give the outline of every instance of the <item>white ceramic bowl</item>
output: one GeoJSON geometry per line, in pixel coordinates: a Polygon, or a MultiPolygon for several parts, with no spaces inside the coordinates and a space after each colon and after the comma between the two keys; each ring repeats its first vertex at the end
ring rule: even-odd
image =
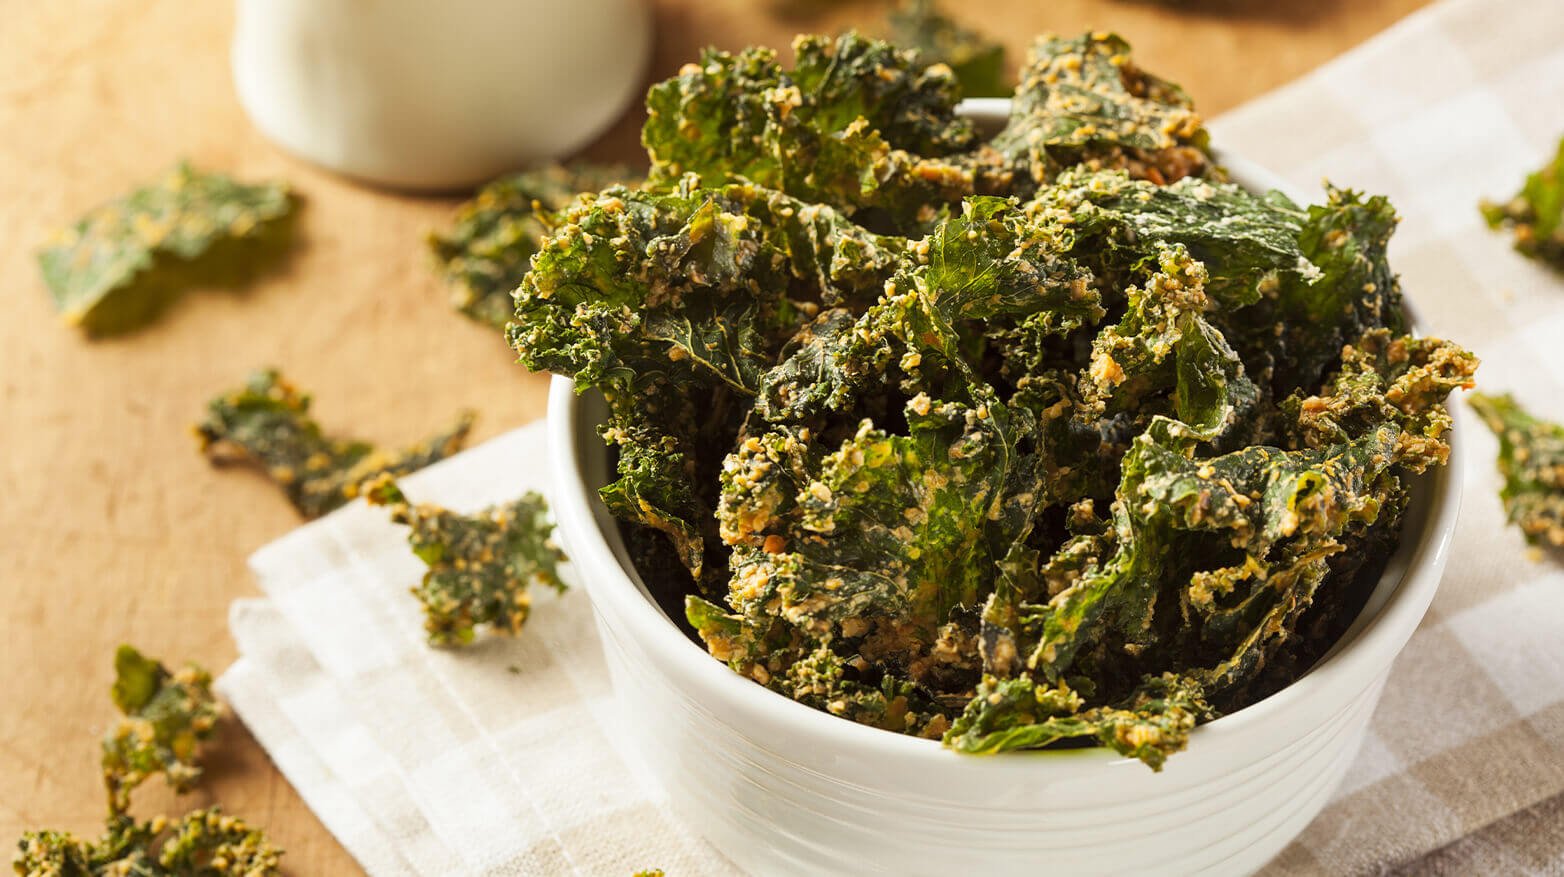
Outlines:
{"type": "MultiPolygon", "coordinates": [[[[664,785],[680,815],[738,866],[755,873],[1037,874],[1249,873],[1280,851],[1318,813],[1354,757],[1391,665],[1427,610],[1445,565],[1460,498],[1460,443],[1448,466],[1417,481],[1400,542],[1366,608],[1330,654],[1305,676],[1270,698],[1195,729],[1187,750],[1171,756],[1161,774],[1104,749],[1008,753],[984,757],[956,754],[933,742],[870,728],[801,705],[739,676],[691,641],[662,613],[636,575],[596,489],[607,481],[607,454],[594,429],[606,411],[595,393],[578,397],[570,380],[556,377],[551,388],[548,431],[556,458],[553,502],[560,536],[593,603],[617,698],[624,712],[623,741],[664,785]]],[[[1237,181],[1253,189],[1282,188],[1271,175],[1224,155],[1237,181]]]]}
{"type": "Polygon", "coordinates": [[[239,102],[261,132],[290,153],[350,177],[399,189],[450,190],[484,182],[501,173],[574,153],[612,124],[643,91],[643,75],[652,54],[652,14],[643,0],[237,0],[231,62],[239,102]]]}

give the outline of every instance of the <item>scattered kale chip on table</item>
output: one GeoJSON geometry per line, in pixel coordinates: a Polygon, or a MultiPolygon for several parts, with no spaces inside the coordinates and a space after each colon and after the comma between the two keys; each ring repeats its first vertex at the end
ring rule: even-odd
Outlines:
{"type": "Polygon", "coordinates": [[[202,452],[216,465],[245,464],[259,468],[281,487],[300,514],[313,520],[360,496],[364,485],[382,474],[405,475],[456,453],[463,445],[475,419],[471,412],[462,412],[451,427],[422,442],[396,452],[382,450],[365,441],[328,437],[310,414],[311,398],[271,368],[254,372],[243,386],[209,401],[207,418],[194,428],[202,452]]]}
{"type": "Polygon", "coordinates": [[[1564,272],[1564,138],[1561,138],[1555,155],[1549,163],[1527,177],[1520,191],[1505,203],[1482,202],[1481,210],[1490,227],[1496,229],[1508,229],[1512,232],[1516,251],[1564,272]]]}
{"type": "Polygon", "coordinates": [[[532,491],[511,502],[466,515],[429,503],[410,503],[390,475],[382,475],[363,489],[369,503],[390,507],[392,521],[409,527],[408,540],[414,553],[429,569],[413,592],[424,608],[426,632],[431,645],[464,645],[473,641],[479,624],[503,633],[518,634],[530,615],[531,602],[528,590],[532,584],[547,585],[562,593],[566,588],[556,569],[565,558],[551,540],[553,525],[547,519],[548,505],[542,496],[532,491]]]}
{"type": "Polygon", "coordinates": [[[1505,481],[1500,496],[1509,521],[1518,526],[1531,544],[1564,547],[1564,427],[1534,417],[1507,394],[1498,395],[1472,394],[1470,403],[1499,440],[1498,468],[1505,481]]]}
{"type": "Polygon", "coordinates": [[[959,90],[948,68],[859,35],[798,38],[792,69],[766,49],[710,53],[650,90],[643,139],[653,166],[644,186],[608,188],[563,210],[519,289],[509,338],[527,367],[565,375],[609,402],[602,436],[615,453],[616,477],[601,493],[661,605],[678,605],[711,654],[760,685],[838,716],[978,754],[1057,745],[1104,745],[1158,769],[1197,725],[1266,696],[1304,673],[1351,622],[1397,541],[1411,478],[1448,460],[1448,393],[1471,385],[1476,359],[1449,341],[1409,336],[1398,282],[1384,256],[1397,216],[1384,199],[1331,188],[1314,207],[1228,183],[1189,96],[1136,65],[1123,39],[1103,33],[1039,40],[1026,63],[1006,127],[989,141],[954,110],[959,90]]]}
{"type": "Polygon", "coordinates": [[[42,276],[62,319],[96,336],[128,331],[152,321],[185,287],[211,285],[236,285],[251,278],[289,246],[295,198],[281,183],[244,184],[222,173],[203,171],[183,161],[154,182],[95,208],[68,228],[62,230],[37,254],[42,276]]]}

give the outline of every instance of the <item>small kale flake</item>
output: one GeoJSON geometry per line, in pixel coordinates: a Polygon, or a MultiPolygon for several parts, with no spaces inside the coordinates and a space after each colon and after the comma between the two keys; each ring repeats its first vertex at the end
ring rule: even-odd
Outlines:
{"type": "Polygon", "coordinates": [[[1558,270],[1564,271],[1564,138],[1561,138],[1555,155],[1549,163],[1527,177],[1521,190],[1508,201],[1502,204],[1484,201],[1481,205],[1482,212],[1491,229],[1509,228],[1513,233],[1515,249],[1522,254],[1545,263],[1558,270]]]}
{"type": "Polygon", "coordinates": [[[123,715],[110,728],[103,741],[102,770],[113,814],[124,814],[129,808],[129,793],[151,775],[162,773],[177,792],[188,791],[202,774],[195,758],[201,743],[211,737],[223,712],[211,689],[211,675],[193,663],[172,671],[128,645],[121,645],[115,656],[116,680],[112,689],[113,701],[123,715]]]}
{"type": "Polygon", "coordinates": [[[1564,547],[1564,427],[1533,417],[1508,394],[1496,395],[1474,394],[1469,398],[1473,407],[1499,440],[1498,468],[1505,481],[1500,494],[1509,521],[1519,526],[1530,543],[1564,547]]]}
{"type": "Polygon", "coordinates": [[[305,518],[316,518],[358,497],[362,485],[380,474],[405,475],[451,455],[461,448],[472,425],[474,415],[464,411],[450,428],[419,444],[395,453],[378,450],[367,442],[327,437],[309,413],[311,398],[299,391],[273,369],[256,372],[243,387],[210,401],[207,420],[195,427],[201,450],[216,464],[247,462],[265,470],[305,518]]]}
{"type": "Polygon", "coordinates": [[[117,877],[121,875],[146,875],[150,877],[216,877],[223,874],[238,877],[267,877],[278,873],[282,851],[271,844],[261,831],[213,807],[189,812],[175,822],[161,816],[142,822],[123,815],[111,818],[104,836],[95,841],[85,841],[70,833],[48,830],[27,832],[20,838],[18,855],[12,865],[20,877],[117,877]]]}
{"type": "Polygon", "coordinates": [[[365,494],[370,503],[390,507],[392,521],[409,527],[408,539],[414,554],[428,566],[427,573],[413,591],[423,605],[429,643],[440,646],[465,645],[474,640],[477,625],[486,625],[495,632],[518,634],[531,613],[530,585],[547,585],[562,593],[567,587],[558,575],[558,564],[566,559],[550,539],[553,529],[544,497],[531,491],[516,500],[467,516],[429,503],[411,504],[390,476],[384,475],[366,487],[365,494]]]}

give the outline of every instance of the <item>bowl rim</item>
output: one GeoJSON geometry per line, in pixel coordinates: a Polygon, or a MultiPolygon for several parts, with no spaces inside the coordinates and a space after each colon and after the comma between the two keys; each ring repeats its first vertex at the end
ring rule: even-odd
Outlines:
{"type": "MultiPolygon", "coordinates": [[[[555,375],[551,379],[547,415],[553,478],[551,501],[562,541],[598,614],[616,631],[623,628],[658,661],[675,668],[685,688],[700,689],[696,704],[721,703],[768,725],[773,731],[830,748],[842,758],[904,758],[923,766],[955,761],[968,770],[1001,770],[1005,776],[1039,765],[1052,776],[1061,771],[1101,771],[1112,766],[1140,766],[1139,762],[1103,747],[1005,752],[982,758],[955,752],[933,740],[908,736],[853,722],[806,706],[739,675],[689,639],[659,607],[634,569],[621,562],[618,533],[593,487],[582,445],[605,448],[583,416],[585,403],[570,378],[555,375]]],[[[1222,750],[1221,741],[1246,737],[1260,725],[1270,726],[1329,691],[1346,689],[1356,694],[1374,684],[1405,645],[1426,612],[1440,581],[1458,517],[1465,465],[1463,416],[1459,405],[1450,405],[1452,450],[1448,464],[1423,476],[1426,501],[1419,532],[1409,533],[1415,517],[1403,524],[1402,538],[1359,616],[1324,656],[1302,676],[1266,698],[1194,728],[1187,749],[1222,750]]],[[[1236,182],[1253,190],[1276,189],[1301,204],[1309,202],[1273,172],[1235,155],[1214,153],[1236,182]]],[[[990,119],[1009,101],[994,98],[966,111],[979,120],[990,119]]],[[[1411,306],[1407,309],[1415,332],[1418,322],[1411,306]]],[[[1185,751],[1169,761],[1169,766],[1190,754],[1185,751]]]]}

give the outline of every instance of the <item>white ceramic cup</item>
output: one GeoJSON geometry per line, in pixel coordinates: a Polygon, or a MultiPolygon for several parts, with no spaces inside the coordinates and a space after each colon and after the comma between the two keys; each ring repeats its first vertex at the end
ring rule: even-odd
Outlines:
{"type": "Polygon", "coordinates": [[[396,188],[426,190],[464,188],[531,163],[563,157],[585,145],[612,123],[640,92],[651,49],[651,16],[645,0],[296,0],[237,0],[231,63],[240,102],[260,131],[289,152],[345,175],[396,188]]]}
{"type": "MultiPolygon", "coordinates": [[[[711,657],[663,615],[635,572],[597,490],[608,478],[607,452],[595,429],[606,410],[599,395],[577,396],[570,380],[555,376],[549,397],[549,437],[556,470],[552,499],[560,537],[593,603],[622,721],[615,725],[619,745],[639,759],[666,789],[677,812],[737,866],[754,874],[1032,875],[1037,874],[1245,874],[1256,870],[1286,846],[1321,810],[1358,750],[1394,659],[1408,641],[1433,597],[1446,562],[1460,501],[1464,441],[1459,411],[1451,464],[1412,480],[1413,494],[1397,549],[1358,619],[1318,665],[1279,693],[1194,730],[1187,750],[1172,756],[1161,774],[1103,748],[964,756],[930,741],[893,734],[813,710],[745,679],[711,657]]],[[[1235,181],[1253,190],[1288,187],[1264,169],[1223,154],[1235,181]]],[[[990,126],[1005,117],[1002,102],[967,102],[962,110],[990,126]]]]}

